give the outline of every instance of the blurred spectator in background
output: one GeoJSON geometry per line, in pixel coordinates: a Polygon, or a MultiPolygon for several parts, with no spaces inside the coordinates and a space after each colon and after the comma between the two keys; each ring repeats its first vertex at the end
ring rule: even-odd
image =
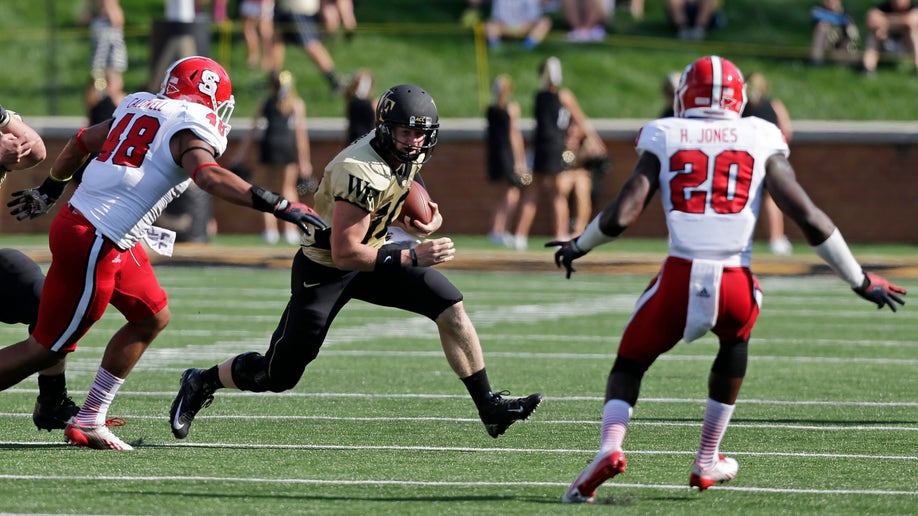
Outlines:
{"type": "MultiPolygon", "coordinates": [[[[630,13],[635,20],[642,20],[644,16],[644,0],[631,0],[622,3],[628,4],[629,9],[630,13]]],[[[616,2],[612,1],[613,7],[616,2]]]]}
{"type": "Polygon", "coordinates": [[[90,26],[92,43],[91,64],[91,71],[93,78],[97,81],[96,89],[104,91],[107,78],[116,74],[120,77],[127,68],[128,61],[127,52],[124,36],[124,13],[118,0],[85,0],[80,16],[80,21],[90,26]]]}
{"type": "Polygon", "coordinates": [[[544,0],[492,0],[491,17],[485,22],[485,31],[489,48],[494,49],[500,48],[502,37],[522,38],[522,47],[526,50],[532,50],[541,42],[551,29],[551,18],[544,14],[542,6],[544,0]]]}
{"type": "MultiPolygon", "coordinates": [[[[95,75],[90,77],[85,94],[85,101],[88,123],[87,127],[112,118],[117,107],[126,95],[123,88],[123,75],[113,70],[108,70],[100,81],[95,75]]],[[[82,181],[83,167],[79,167],[73,177],[74,184],[78,184],[82,181]]]]}
{"type": "Polygon", "coordinates": [[[567,40],[573,42],[579,42],[602,41],[606,34],[606,21],[612,14],[609,3],[605,0],[563,0],[562,6],[565,19],[570,28],[567,34],[567,40]]]}
{"type": "Polygon", "coordinates": [[[535,96],[534,108],[535,128],[533,142],[534,155],[532,167],[534,187],[524,190],[518,224],[515,232],[514,249],[523,250],[527,249],[528,238],[536,213],[540,193],[544,192],[550,200],[553,236],[558,240],[568,239],[569,211],[567,198],[560,192],[561,173],[568,167],[563,158],[567,140],[566,130],[572,121],[578,124],[586,134],[586,144],[591,152],[601,153],[604,144],[580,107],[575,95],[571,90],[561,87],[562,79],[561,61],[553,56],[543,61],[538,69],[542,86],[535,96]]]}
{"type": "Polygon", "coordinates": [[[260,66],[263,71],[273,70],[274,8],[274,0],[241,0],[239,7],[239,13],[242,19],[244,37],[247,50],[247,65],[254,68],[260,66]]]}
{"type": "Polygon", "coordinates": [[[518,102],[512,99],[513,85],[512,79],[507,75],[499,75],[493,80],[491,102],[487,109],[487,176],[490,183],[506,187],[495,207],[491,228],[487,236],[492,243],[513,247],[514,239],[508,230],[509,221],[518,208],[522,188],[531,183],[532,178],[527,168],[524,139],[520,125],[521,110],[518,102]]]}
{"type": "Polygon", "coordinates": [[[857,27],[853,19],[847,12],[841,0],[821,0],[820,5],[813,7],[811,11],[811,18],[814,25],[813,30],[811,49],[811,64],[818,66],[824,64],[826,53],[830,53],[830,57],[835,60],[845,62],[852,62],[858,58],[857,50],[860,40],[860,35],[857,27]]]}
{"type": "Polygon", "coordinates": [[[123,88],[123,77],[121,73],[111,72],[105,75],[103,81],[98,81],[95,77],[91,77],[86,92],[86,106],[87,110],[88,126],[94,125],[112,117],[117,106],[126,95],[123,88]]]}
{"type": "MultiPolygon", "coordinates": [[[[254,117],[257,124],[246,135],[233,160],[234,164],[245,162],[249,149],[254,142],[259,128],[264,127],[260,141],[259,164],[260,179],[267,190],[279,193],[286,199],[297,200],[300,194],[314,190],[314,184],[307,125],[306,103],[296,92],[293,75],[288,71],[271,72],[269,77],[270,95],[260,103],[254,117]],[[306,186],[312,182],[312,187],[306,186]]],[[[265,213],[262,237],[265,242],[273,245],[279,241],[280,233],[277,218],[271,213],[265,213]]],[[[300,242],[301,232],[296,225],[284,223],[284,237],[288,244],[295,245],[300,242]]]]}
{"type": "MultiPolygon", "coordinates": [[[[780,130],[786,142],[790,143],[792,136],[792,130],[790,116],[784,104],[778,99],[770,98],[768,91],[768,84],[764,75],[759,72],[753,72],[746,78],[747,96],[748,101],[742,113],[743,117],[755,116],[776,125],[780,130]]],[[[792,246],[784,231],[784,215],[767,192],[763,192],[761,208],[762,219],[767,225],[770,253],[777,255],[790,255],[792,251],[792,246]]]]}
{"type": "Polygon", "coordinates": [[[187,57],[206,54],[204,50],[199,50],[193,29],[197,14],[195,0],[164,0],[164,20],[167,24],[167,36],[160,52],[153,60],[148,91],[154,92],[159,90],[161,86],[161,80],[170,64],[182,58],[187,57]]]}
{"type": "Polygon", "coordinates": [[[588,145],[587,134],[575,120],[568,126],[566,148],[562,157],[569,168],[559,175],[559,189],[561,194],[573,208],[570,212],[568,234],[581,234],[592,217],[593,202],[596,184],[608,171],[611,167],[605,148],[588,145]]]}
{"type": "Polygon", "coordinates": [[[674,104],[675,92],[681,78],[681,72],[673,71],[668,74],[663,80],[661,84],[661,92],[663,100],[663,107],[658,118],[674,117],[674,104]]]}
{"type": "Polygon", "coordinates": [[[346,146],[373,130],[375,126],[375,114],[378,100],[373,96],[375,81],[372,73],[368,68],[357,69],[345,90],[347,127],[345,147],[346,146]]]}
{"type": "Polygon", "coordinates": [[[337,36],[339,29],[343,28],[344,38],[349,41],[353,38],[357,25],[353,0],[322,0],[321,14],[324,22],[327,33],[333,36],[337,36]]]}
{"type": "Polygon", "coordinates": [[[321,39],[317,22],[317,15],[320,9],[320,0],[276,0],[274,21],[275,29],[274,58],[274,66],[277,71],[284,66],[285,54],[285,42],[300,46],[325,76],[332,90],[337,93],[341,90],[341,84],[335,70],[335,64],[332,58],[321,39]]]}
{"type": "Polygon", "coordinates": [[[718,12],[720,5],[719,0],[666,0],[666,11],[679,39],[688,40],[700,40],[704,39],[708,30],[723,23],[721,16],[718,12]]]}
{"type": "Polygon", "coordinates": [[[910,0],[888,0],[878,4],[867,12],[866,19],[867,35],[865,41],[865,51],[863,55],[863,68],[866,73],[871,74],[875,72],[879,59],[881,49],[886,52],[897,53],[904,50],[912,56],[915,64],[916,72],[918,72],[918,4],[910,0]]]}

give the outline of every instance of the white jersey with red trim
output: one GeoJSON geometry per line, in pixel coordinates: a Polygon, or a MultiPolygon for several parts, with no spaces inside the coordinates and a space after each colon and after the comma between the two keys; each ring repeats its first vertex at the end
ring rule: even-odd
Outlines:
{"type": "Polygon", "coordinates": [[[149,93],[142,92],[128,95],[116,109],[112,126],[101,153],[92,159],[84,172],[82,181],[69,202],[94,225],[100,233],[114,242],[121,249],[131,248],[157,219],[169,202],[179,195],[189,186],[191,179],[181,166],[175,163],[170,147],[170,140],[178,131],[189,130],[214,148],[218,157],[226,150],[228,129],[211,109],[199,104],[165,98],[149,93]]]}
{"type": "Polygon", "coordinates": [[[649,152],[658,157],[661,165],[659,178],[661,198],[669,232],[669,254],[680,258],[716,260],[727,266],[749,266],[753,234],[761,203],[766,159],[776,154],[789,155],[789,148],[781,132],[774,124],[755,117],[733,119],[665,118],[651,121],[642,128],[636,143],[638,153],[649,152]]]}

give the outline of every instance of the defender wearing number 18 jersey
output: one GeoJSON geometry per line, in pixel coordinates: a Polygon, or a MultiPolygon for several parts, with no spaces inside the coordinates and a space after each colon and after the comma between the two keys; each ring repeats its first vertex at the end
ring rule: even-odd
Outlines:
{"type": "Polygon", "coordinates": [[[85,403],[63,430],[71,444],[99,449],[131,450],[131,446],[106,429],[107,413],[115,395],[147,347],[166,326],[171,318],[166,292],[160,286],[144,248],[139,243],[168,203],[195,181],[201,189],[230,202],[264,211],[307,229],[306,223],[326,227],[310,208],[250,184],[214,162],[224,151],[234,104],[230,79],[221,65],[208,58],[195,56],[176,61],[167,71],[159,94],[141,92],[126,96],[111,119],[81,130],[69,140],[55,161],[49,178],[39,187],[14,193],[13,212],[21,220],[47,214],[79,166],[86,165],[83,179],[67,205],[61,208],[52,223],[48,240],[53,259],[42,291],[38,320],[28,340],[0,349],[0,390],[15,384],[35,371],[59,362],[65,354],[75,350],[79,339],[102,317],[110,303],[127,321],[110,340],[85,403]]]}

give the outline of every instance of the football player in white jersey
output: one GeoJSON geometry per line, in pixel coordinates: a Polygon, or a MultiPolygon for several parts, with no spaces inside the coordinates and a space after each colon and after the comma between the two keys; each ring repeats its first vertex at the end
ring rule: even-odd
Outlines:
{"type": "Polygon", "coordinates": [[[327,227],[312,209],[248,183],[214,161],[225,151],[234,103],[230,80],[223,67],[208,58],[196,56],[178,60],[170,66],[158,94],[141,92],[128,95],[117,108],[112,119],[83,129],[70,139],[55,160],[48,177],[41,186],[13,193],[12,212],[20,220],[48,213],[77,169],[85,165],[84,177],[68,203],[59,210],[48,233],[52,259],[42,291],[42,301],[35,327],[28,339],[0,350],[0,390],[6,389],[35,372],[56,363],[75,348],[81,338],[112,304],[128,321],[110,340],[85,403],[63,431],[71,444],[99,449],[133,449],[106,428],[107,413],[116,393],[142,354],[171,318],[166,294],[159,283],[140,240],[163,235],[152,225],[168,203],[184,191],[192,181],[207,192],[233,203],[273,213],[280,219],[298,224],[305,231],[327,227]]]}
{"type": "MultiPolygon", "coordinates": [[[[497,438],[514,422],[528,418],[543,399],[538,393],[522,398],[506,398],[491,389],[477,332],[464,309],[462,293],[433,266],[451,261],[456,253],[451,238],[429,238],[412,247],[384,246],[388,226],[399,223],[398,216],[413,181],[421,183],[419,173],[438,141],[439,122],[437,108],[429,93],[416,85],[404,84],[387,89],[378,102],[375,130],[349,145],[327,165],[315,195],[317,212],[331,222],[331,228],[309,235],[293,260],[291,296],[265,354],[246,352],[207,369],[190,368],[183,373],[180,388],[169,415],[174,437],[186,438],[196,413],[212,401],[215,390],[226,387],[255,392],[281,392],[295,387],[307,366],[317,356],[336,314],[352,299],[414,312],[435,322],[449,364],[466,387],[490,436],[497,438]]],[[[442,217],[435,203],[430,203],[434,218],[428,223],[405,228],[426,238],[442,226],[442,217]]]]}
{"type": "Polygon", "coordinates": [[[674,102],[675,117],[654,120],[643,126],[635,145],[640,156],[633,173],[616,197],[588,226],[581,235],[569,241],[552,241],[547,246],[561,246],[555,253],[556,265],[565,267],[568,279],[575,269],[573,262],[597,246],[615,239],[638,218],[652,197],[659,191],[669,231],[669,252],[659,273],[640,297],[624,332],[607,382],[599,453],[562,495],[565,503],[592,503],[597,486],[625,470],[626,460],[622,446],[644,374],[657,358],[683,340],[690,342],[710,331],[718,336],[720,347],[710,372],[700,445],[689,477],[689,485],[701,490],[736,477],[738,462],[719,453],[719,445],[729,423],[746,369],[749,337],[759,313],[761,291],[749,267],[753,232],[764,188],[799,227],[816,252],[859,295],[880,307],[896,308],[906,291],[878,275],[864,272],[830,218],[815,205],[798,182],[788,159],[789,150],[777,126],[759,119],[739,117],[746,99],[743,75],[733,63],[716,55],[698,59],[683,71],[674,102]]]}

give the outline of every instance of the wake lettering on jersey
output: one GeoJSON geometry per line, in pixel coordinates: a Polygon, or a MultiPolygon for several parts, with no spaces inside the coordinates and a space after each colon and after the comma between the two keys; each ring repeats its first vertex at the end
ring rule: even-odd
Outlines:
{"type": "Polygon", "coordinates": [[[368,182],[356,177],[352,175],[348,175],[348,192],[353,195],[355,200],[366,207],[369,203],[369,198],[372,192],[368,182]]]}

